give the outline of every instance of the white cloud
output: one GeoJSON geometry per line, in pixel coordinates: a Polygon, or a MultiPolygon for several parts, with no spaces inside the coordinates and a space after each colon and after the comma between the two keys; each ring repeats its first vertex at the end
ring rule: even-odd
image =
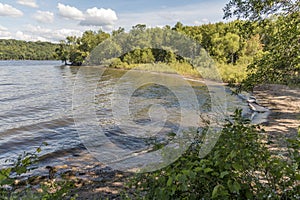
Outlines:
{"type": "Polygon", "coordinates": [[[80,36],[82,35],[82,31],[71,29],[51,29],[39,26],[27,25],[26,25],[24,30],[20,33],[18,33],[18,39],[22,39],[23,38],[24,40],[37,41],[37,40],[44,41],[59,42],[57,41],[63,40],[68,36],[72,35],[73,36],[80,36]]]}
{"type": "Polygon", "coordinates": [[[107,9],[94,7],[89,9],[88,9],[84,12],[76,8],[71,6],[58,3],[57,7],[59,11],[59,15],[65,18],[80,21],[79,25],[88,26],[102,26],[108,28],[115,23],[118,19],[116,12],[111,9],[107,9]]]}
{"type": "Polygon", "coordinates": [[[54,14],[52,12],[46,11],[40,11],[40,10],[36,12],[33,16],[33,18],[37,20],[38,22],[43,23],[52,23],[54,20],[54,14]]]}
{"type": "Polygon", "coordinates": [[[22,11],[19,10],[11,6],[12,5],[4,4],[0,3],[0,16],[6,16],[19,17],[23,15],[22,11]]]}
{"type": "Polygon", "coordinates": [[[110,32],[116,28],[112,25],[103,25],[105,26],[101,26],[101,29],[106,32],[110,32]]]}
{"type": "Polygon", "coordinates": [[[17,3],[23,5],[35,8],[39,7],[38,6],[35,0],[18,0],[17,3]]]}
{"type": "Polygon", "coordinates": [[[12,37],[11,33],[9,32],[7,28],[1,25],[0,26],[0,39],[11,39],[12,37]]]}
{"type": "Polygon", "coordinates": [[[47,39],[43,37],[39,36],[31,35],[32,34],[27,34],[21,31],[17,31],[15,35],[15,38],[19,40],[32,41],[47,41],[47,39]]]}
{"type": "Polygon", "coordinates": [[[9,30],[5,27],[1,25],[0,26],[0,31],[6,31],[9,30]]]}
{"type": "Polygon", "coordinates": [[[41,34],[46,33],[50,31],[51,30],[47,28],[43,28],[40,26],[36,26],[29,24],[27,25],[25,25],[24,28],[25,28],[24,31],[26,32],[35,33],[39,33],[41,34]]]}
{"type": "Polygon", "coordinates": [[[95,8],[87,9],[85,15],[85,19],[80,22],[80,25],[93,26],[109,26],[114,24],[114,22],[118,20],[116,13],[114,11],[110,9],[106,9],[102,8],[98,9],[99,8],[93,7],[95,8]]]}
{"type": "Polygon", "coordinates": [[[51,41],[56,41],[63,40],[68,36],[81,36],[82,34],[82,32],[78,30],[70,29],[58,29],[53,32],[53,33],[49,35],[49,39],[50,38],[53,40],[51,41]]]}
{"type": "Polygon", "coordinates": [[[59,14],[63,17],[68,19],[79,20],[83,20],[84,18],[84,16],[82,12],[78,9],[74,7],[68,6],[70,5],[65,5],[60,3],[59,2],[57,7],[59,10],[59,14]]]}
{"type": "Polygon", "coordinates": [[[12,39],[12,36],[10,32],[4,31],[0,31],[0,39],[12,39]]]}

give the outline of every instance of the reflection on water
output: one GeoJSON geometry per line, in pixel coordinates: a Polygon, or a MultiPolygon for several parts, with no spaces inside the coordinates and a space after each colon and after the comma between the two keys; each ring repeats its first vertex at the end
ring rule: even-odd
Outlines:
{"type": "MultiPolygon", "coordinates": [[[[9,158],[14,158],[24,151],[29,151],[47,141],[49,145],[43,149],[44,158],[55,160],[56,156],[66,157],[72,155],[72,152],[84,150],[76,130],[72,114],[72,99],[73,85],[79,68],[60,66],[61,63],[56,61],[0,61],[0,167],[6,166],[5,160],[9,158]]],[[[111,98],[114,92],[113,86],[125,72],[120,70],[106,70],[102,77],[77,76],[83,82],[98,81],[97,89],[95,92],[95,100],[96,114],[99,125],[105,128],[107,137],[115,144],[122,148],[141,149],[148,145],[144,140],[130,136],[122,135],[122,131],[116,125],[113,117],[111,105],[111,98]]],[[[176,132],[179,126],[180,112],[178,100],[172,91],[165,87],[158,84],[149,84],[141,87],[134,91],[129,103],[130,114],[136,124],[146,124],[151,123],[151,116],[149,116],[149,110],[155,112],[148,102],[163,106],[166,110],[167,121],[161,131],[161,135],[171,132],[176,132]]],[[[198,102],[201,107],[200,112],[205,112],[209,110],[210,100],[206,87],[201,83],[194,82],[192,83],[198,102]]],[[[228,95],[228,99],[230,110],[232,110],[241,103],[238,98],[228,95]]],[[[63,158],[60,162],[67,162],[63,158]]],[[[89,70],[97,70],[92,68],[89,70]]]]}

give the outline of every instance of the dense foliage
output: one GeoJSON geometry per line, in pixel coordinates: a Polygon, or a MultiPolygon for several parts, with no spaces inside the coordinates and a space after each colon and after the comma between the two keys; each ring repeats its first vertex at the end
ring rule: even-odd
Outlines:
{"type": "Polygon", "coordinates": [[[282,15],[289,15],[290,13],[299,12],[300,1],[298,0],[263,0],[265,1],[259,0],[230,0],[226,5],[224,9],[223,8],[224,14],[224,18],[229,18],[233,16],[237,16],[239,19],[262,20],[274,14],[274,13],[282,15]]]}
{"type": "Polygon", "coordinates": [[[57,44],[53,44],[49,42],[39,42],[41,41],[35,42],[29,42],[11,39],[6,40],[4,39],[0,39],[0,60],[55,60],[55,50],[58,46],[57,44]]]}
{"type": "Polygon", "coordinates": [[[244,86],[250,88],[259,83],[277,83],[299,85],[300,83],[300,58],[299,54],[300,50],[300,30],[299,26],[300,22],[300,12],[292,13],[286,16],[278,16],[275,23],[273,20],[265,20],[264,22],[267,42],[264,55],[260,59],[256,59],[249,67],[251,74],[244,82],[244,86]]]}
{"type": "MultiPolygon", "coordinates": [[[[255,24],[251,24],[252,31],[250,33],[242,29],[243,25],[247,23],[243,21],[236,21],[228,23],[223,23],[221,22],[213,24],[209,24],[198,26],[184,26],[179,22],[171,29],[184,34],[192,38],[202,46],[218,63],[231,64],[249,64],[257,53],[261,53],[262,49],[262,45],[260,41],[260,37],[255,27],[255,24]]],[[[82,64],[84,60],[97,45],[98,44],[108,38],[110,35],[101,31],[96,32],[90,31],[85,32],[82,37],[67,37],[65,41],[61,41],[60,48],[56,49],[57,55],[64,61],[69,61],[74,64],[82,64]]],[[[161,55],[155,51],[144,50],[145,57],[149,57],[148,63],[155,61],[162,61],[161,55]]],[[[145,32],[147,31],[146,25],[138,24],[131,29],[129,33],[136,34],[134,33],[145,32]]],[[[145,40],[145,38],[141,37],[139,38],[135,38],[136,48],[141,48],[140,46],[145,40]]],[[[122,33],[124,34],[124,29],[120,29],[116,31],[113,31],[112,36],[122,33]]],[[[135,62],[145,63],[143,59],[139,60],[137,58],[133,58],[135,62]]],[[[170,29],[172,28],[167,26],[160,29],[170,29]]],[[[160,31],[159,28],[155,28],[155,31],[160,31]]],[[[159,40],[163,38],[155,38],[155,40],[159,40]]],[[[136,52],[130,55],[134,56],[136,52]]],[[[124,55],[121,60],[124,61],[124,55]]],[[[115,49],[119,47],[111,47],[115,49]]],[[[166,53],[162,51],[161,53],[166,53]]]]}
{"type": "Polygon", "coordinates": [[[212,151],[205,158],[199,158],[199,148],[203,145],[201,136],[197,137],[195,142],[187,152],[180,158],[176,162],[165,168],[154,172],[139,174],[134,178],[130,180],[129,186],[133,188],[134,193],[128,195],[128,199],[203,199],[299,199],[300,189],[299,181],[300,179],[300,156],[299,152],[300,142],[299,138],[295,140],[290,140],[289,154],[288,158],[280,156],[275,156],[271,154],[263,140],[263,131],[258,126],[252,125],[241,117],[241,111],[238,109],[232,119],[227,122],[222,131],[219,139],[212,151]]]}
{"type": "Polygon", "coordinates": [[[72,65],[82,65],[85,59],[94,48],[110,36],[109,34],[104,32],[101,30],[97,31],[99,32],[89,31],[85,31],[81,37],[72,36],[68,36],[64,42],[64,40],[60,42],[59,47],[55,49],[55,53],[57,58],[61,60],[67,64],[68,61],[72,65]]]}
{"type": "MultiPolygon", "coordinates": [[[[134,44],[136,50],[131,51],[126,53],[126,55],[119,56],[119,60],[115,60],[112,66],[128,68],[128,65],[144,63],[156,63],[160,62],[177,64],[182,63],[182,67],[191,68],[183,60],[183,55],[179,55],[171,51],[164,51],[151,46],[147,42],[151,38],[158,44],[162,44],[161,40],[169,41],[180,45],[176,39],[172,37],[172,34],[164,35],[164,30],[173,30],[189,37],[202,46],[209,54],[219,68],[225,81],[229,81],[232,79],[235,81],[240,81],[246,77],[245,69],[247,65],[251,63],[255,57],[262,55],[263,47],[259,33],[255,23],[250,23],[239,20],[227,23],[221,23],[209,24],[198,26],[185,26],[179,22],[172,28],[168,26],[161,28],[147,28],[142,24],[135,25],[127,34],[121,27],[110,35],[100,30],[98,32],[86,31],[82,37],[67,37],[65,41],[61,41],[60,47],[56,49],[57,57],[64,61],[73,65],[80,65],[85,63],[91,52],[99,43],[103,42],[110,37],[113,38],[119,34],[124,36],[124,42],[134,44]],[[243,29],[244,24],[249,25],[250,32],[243,29]]],[[[108,52],[118,52],[123,51],[127,44],[111,43],[106,47],[108,52]]],[[[191,70],[182,70],[186,72],[191,70]]]]}
{"type": "Polygon", "coordinates": [[[226,19],[232,16],[236,16],[239,18],[248,19],[256,22],[261,29],[261,33],[264,46],[264,55],[260,58],[255,60],[249,67],[251,74],[244,82],[242,85],[245,89],[251,89],[255,84],[262,83],[278,83],[298,85],[300,84],[300,58],[299,54],[300,50],[300,30],[299,26],[300,22],[300,1],[298,0],[293,1],[273,0],[262,1],[260,0],[247,1],[239,0],[231,0],[224,9],[226,19]]]}

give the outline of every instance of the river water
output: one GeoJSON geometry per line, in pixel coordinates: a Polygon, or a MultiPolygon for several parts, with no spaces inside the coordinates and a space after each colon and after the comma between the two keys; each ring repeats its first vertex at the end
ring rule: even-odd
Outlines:
{"type": "MultiPolygon", "coordinates": [[[[93,74],[93,70],[95,70],[94,76],[78,76],[78,67],[61,66],[61,63],[57,61],[0,61],[0,168],[5,166],[10,162],[4,162],[8,159],[13,159],[25,151],[29,152],[43,143],[47,142],[49,146],[43,147],[41,154],[53,162],[56,157],[63,158],[55,164],[67,164],[59,162],[67,162],[67,157],[74,156],[74,152],[86,151],[83,143],[74,121],[74,108],[72,96],[74,91],[74,86],[75,80],[79,83],[86,83],[97,82],[97,87],[94,94],[96,100],[91,103],[95,104],[97,120],[99,126],[103,126],[112,142],[121,148],[127,148],[136,150],[145,148],[146,143],[135,139],[130,134],[130,137],[119,137],[120,131],[115,122],[112,122],[112,110],[113,106],[110,98],[113,92],[113,87],[124,75],[126,71],[118,70],[108,70],[103,74],[101,80],[97,75],[98,68],[90,68],[88,73],[93,74]]],[[[148,104],[153,102],[166,108],[166,112],[162,114],[168,119],[163,128],[160,132],[176,132],[180,126],[177,122],[180,117],[178,111],[180,103],[173,92],[158,84],[152,84],[141,87],[133,93],[129,103],[129,109],[135,123],[142,125],[149,125],[150,121],[148,104]]],[[[209,109],[210,101],[206,86],[200,82],[190,82],[197,97],[201,112],[205,112],[209,109]]],[[[233,111],[238,106],[246,107],[246,103],[241,101],[238,97],[230,95],[230,91],[226,88],[228,107],[229,111],[233,111]]],[[[152,114],[160,115],[157,111],[160,107],[152,107],[152,114]]],[[[77,98],[86,98],[86,94],[76,93],[77,98]]],[[[166,75],[157,74],[159,80],[163,80],[166,75]]],[[[144,72],[135,72],[138,76],[143,77],[144,72]]],[[[126,86],[126,78],[121,84],[126,86]]],[[[83,87],[90,87],[91,84],[87,84],[83,87]]],[[[119,110],[123,110],[120,106],[119,110]]]]}

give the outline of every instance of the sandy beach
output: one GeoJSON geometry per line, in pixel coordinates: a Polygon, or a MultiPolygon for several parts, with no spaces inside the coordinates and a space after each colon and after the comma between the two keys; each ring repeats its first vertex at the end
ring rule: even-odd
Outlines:
{"type": "Polygon", "coordinates": [[[262,126],[267,134],[268,140],[272,142],[270,145],[270,149],[279,153],[284,153],[287,144],[285,139],[291,138],[295,138],[298,132],[298,128],[300,127],[300,88],[292,88],[287,86],[274,84],[266,84],[264,85],[259,85],[254,88],[253,95],[257,98],[257,102],[263,106],[269,108],[271,112],[268,118],[268,122],[262,126]]]}

